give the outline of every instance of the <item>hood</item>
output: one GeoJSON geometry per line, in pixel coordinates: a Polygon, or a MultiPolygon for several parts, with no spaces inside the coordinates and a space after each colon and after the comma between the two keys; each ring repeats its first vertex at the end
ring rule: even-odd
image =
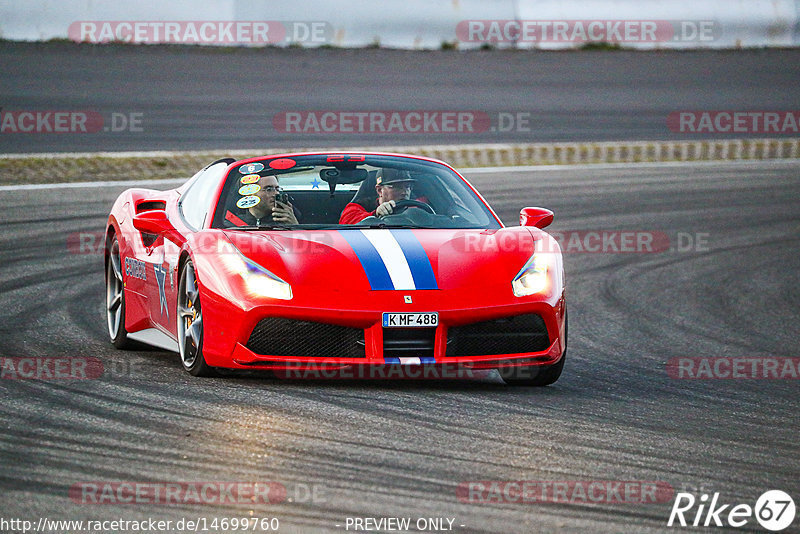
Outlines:
{"type": "Polygon", "coordinates": [[[362,229],[279,231],[225,231],[226,236],[244,255],[296,287],[324,288],[328,291],[423,290],[470,288],[484,288],[495,282],[507,285],[535,251],[535,240],[547,238],[547,234],[536,229],[513,227],[489,230],[441,229],[362,229]]]}

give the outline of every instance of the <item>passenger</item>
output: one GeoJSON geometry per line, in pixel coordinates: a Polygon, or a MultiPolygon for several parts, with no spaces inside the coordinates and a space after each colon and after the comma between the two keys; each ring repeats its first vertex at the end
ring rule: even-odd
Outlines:
{"type": "Polygon", "coordinates": [[[244,213],[237,215],[229,211],[225,218],[237,226],[280,224],[294,225],[298,224],[299,212],[291,203],[284,203],[277,200],[280,189],[277,178],[271,175],[260,177],[258,183],[260,190],[253,194],[259,198],[259,203],[247,209],[244,213]]]}

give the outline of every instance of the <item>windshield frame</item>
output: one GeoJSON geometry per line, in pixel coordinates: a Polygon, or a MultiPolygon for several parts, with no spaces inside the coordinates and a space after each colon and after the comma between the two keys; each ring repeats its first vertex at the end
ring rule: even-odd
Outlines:
{"type": "MultiPolygon", "coordinates": [[[[459,226],[425,226],[406,221],[394,224],[374,221],[365,224],[301,223],[297,225],[273,224],[265,225],[264,230],[304,230],[368,228],[407,228],[430,229],[456,228],[465,229],[498,229],[505,226],[483,197],[467,180],[448,164],[434,159],[410,155],[372,152],[310,152],[293,154],[281,154],[244,159],[231,164],[220,185],[212,215],[206,219],[206,228],[226,230],[235,230],[239,227],[226,224],[225,213],[230,210],[227,206],[238,192],[237,187],[242,176],[247,175],[240,170],[248,165],[263,166],[255,173],[263,176],[275,176],[280,179],[281,174],[291,174],[293,168],[323,167],[334,167],[338,169],[362,169],[366,167],[400,168],[433,176],[441,182],[437,185],[453,195],[453,182],[457,183],[456,199],[463,201],[466,195],[474,206],[470,213],[476,208],[481,212],[475,215],[480,220],[473,224],[463,224],[459,226]],[[294,160],[289,168],[282,168],[276,160],[294,160]]],[[[338,194],[346,186],[348,192],[356,192],[361,182],[353,184],[337,184],[335,189],[338,194]]],[[[327,194],[330,188],[329,183],[321,182],[319,189],[327,194]]],[[[292,192],[301,191],[290,184],[286,190],[292,192]]],[[[253,225],[248,225],[247,230],[254,230],[253,225]]]]}

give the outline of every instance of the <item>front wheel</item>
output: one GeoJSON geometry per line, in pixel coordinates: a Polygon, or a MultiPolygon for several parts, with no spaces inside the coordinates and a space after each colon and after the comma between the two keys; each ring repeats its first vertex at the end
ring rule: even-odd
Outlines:
{"type": "Polygon", "coordinates": [[[562,373],[566,355],[566,349],[560,360],[556,363],[549,366],[535,366],[513,367],[499,368],[498,371],[503,379],[508,385],[517,386],[532,386],[537,387],[546,386],[555,383],[562,373]]]}
{"type": "Polygon", "coordinates": [[[180,357],[183,368],[193,376],[215,376],[214,369],[207,365],[202,353],[203,339],[203,321],[199,287],[192,262],[189,259],[183,267],[180,278],[177,299],[177,329],[180,357]]]}
{"type": "Polygon", "coordinates": [[[124,287],[118,238],[114,235],[108,242],[108,248],[109,252],[106,263],[106,304],[108,332],[112,343],[118,349],[128,348],[131,344],[125,326],[125,302],[124,287]]]}

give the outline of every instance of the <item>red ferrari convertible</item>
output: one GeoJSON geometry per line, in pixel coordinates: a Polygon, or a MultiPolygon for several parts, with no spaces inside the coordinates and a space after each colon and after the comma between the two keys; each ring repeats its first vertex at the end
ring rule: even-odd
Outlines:
{"type": "Polygon", "coordinates": [[[211,376],[217,368],[273,370],[300,369],[345,369],[360,366],[448,366],[476,370],[497,369],[508,384],[541,386],[555,382],[562,372],[566,350],[567,324],[564,271],[558,242],[542,230],[554,219],[550,210],[526,207],[520,211],[520,226],[505,227],[478,192],[453,168],[439,161],[411,155],[337,152],[288,154],[239,160],[225,159],[213,162],[175,190],[161,191],[137,188],[122,192],[111,210],[106,231],[105,276],[108,332],[115,347],[126,348],[136,341],[176,351],[185,370],[196,376],[211,376]]]}

